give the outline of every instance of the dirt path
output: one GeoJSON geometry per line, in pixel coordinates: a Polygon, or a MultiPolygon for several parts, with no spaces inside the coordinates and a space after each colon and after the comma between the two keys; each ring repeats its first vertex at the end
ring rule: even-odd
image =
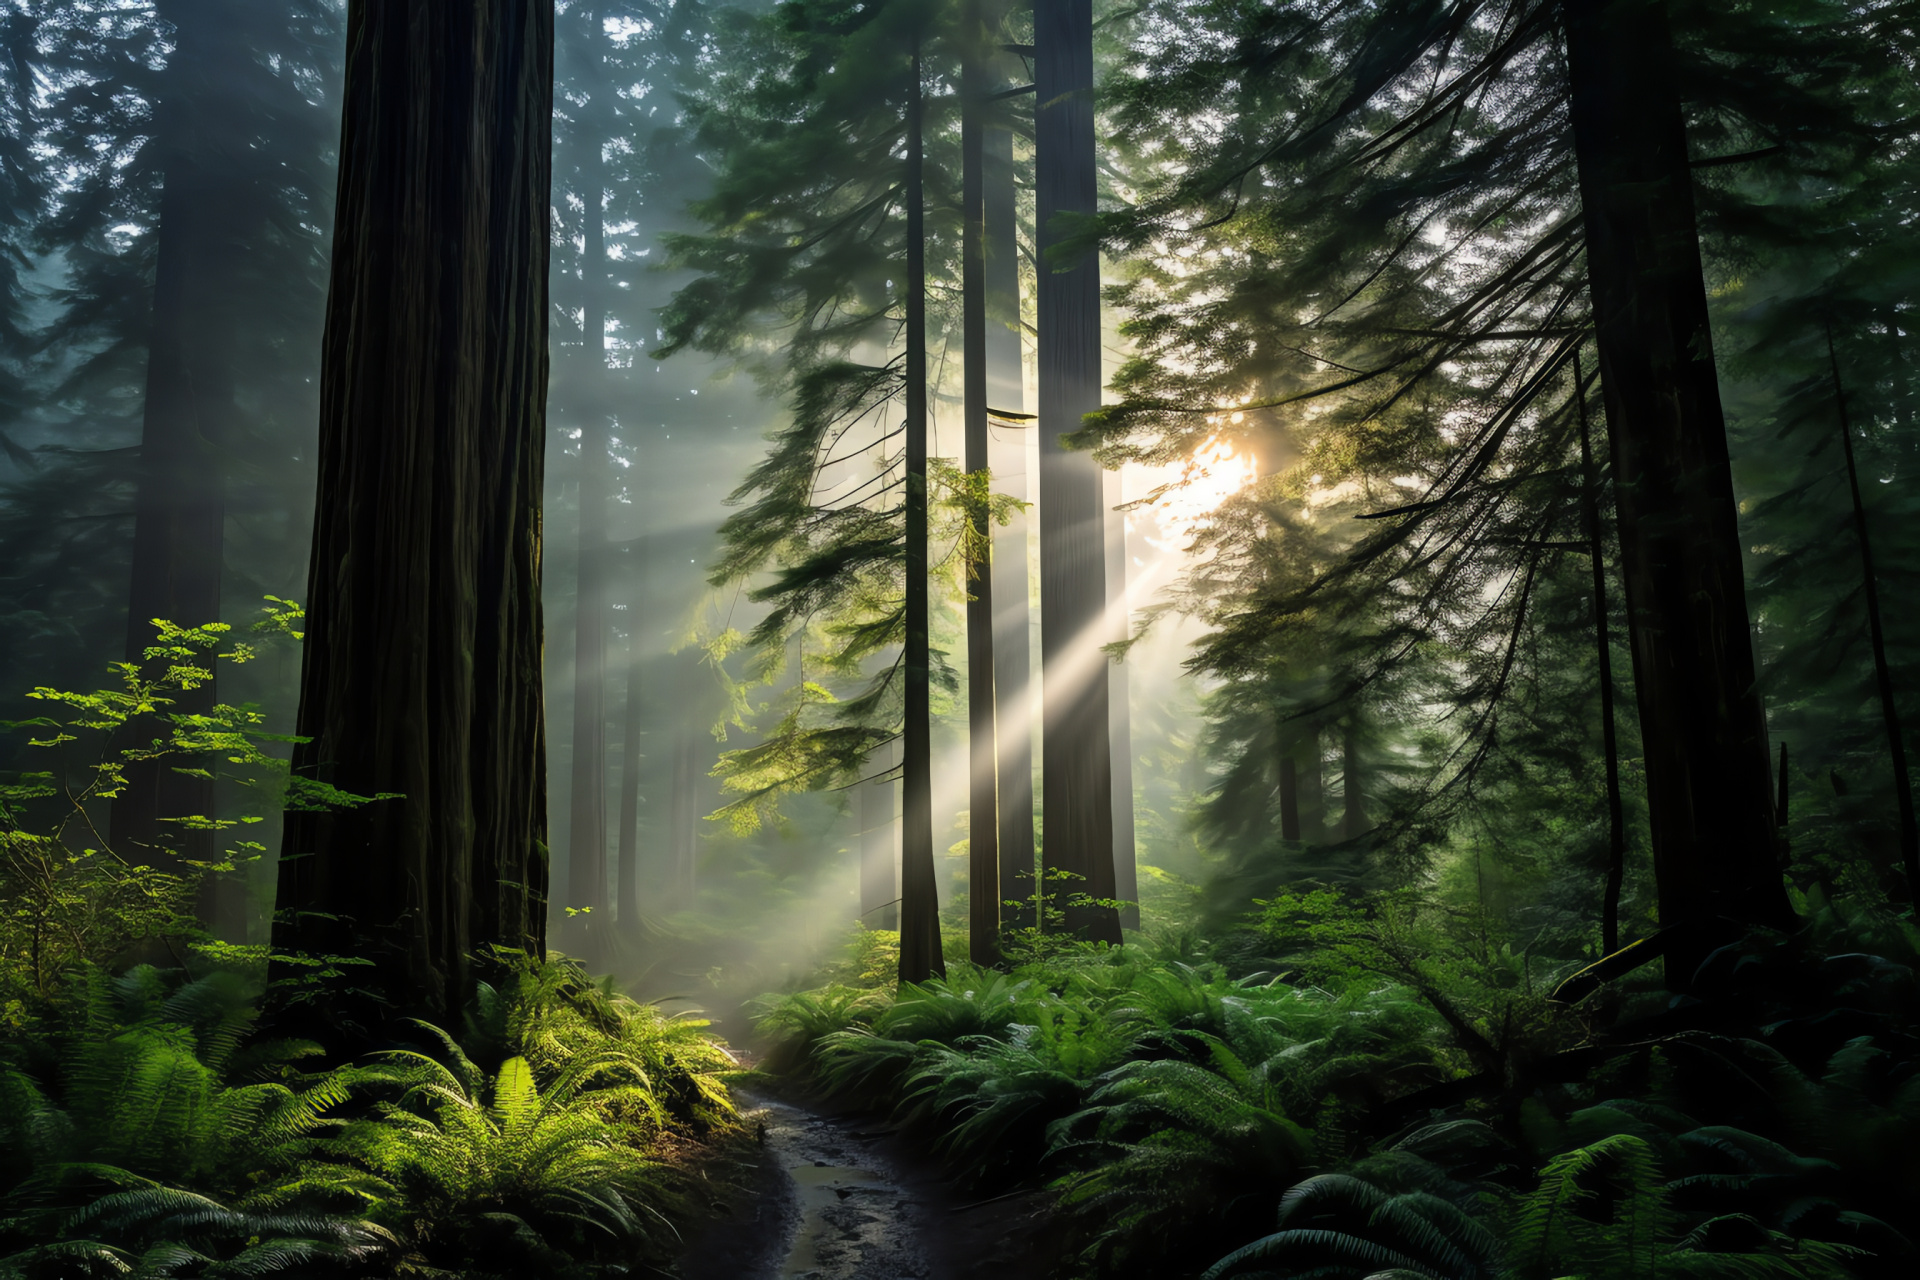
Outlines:
{"type": "Polygon", "coordinates": [[[1045,1280],[1055,1248],[1047,1225],[1045,1192],[1033,1192],[981,1202],[961,1201],[926,1159],[870,1117],[828,1115],[769,1098],[744,1094],[738,1097],[749,1126],[764,1125],[764,1158],[753,1172],[748,1192],[689,1242],[679,1273],[691,1280],[1045,1280]]]}

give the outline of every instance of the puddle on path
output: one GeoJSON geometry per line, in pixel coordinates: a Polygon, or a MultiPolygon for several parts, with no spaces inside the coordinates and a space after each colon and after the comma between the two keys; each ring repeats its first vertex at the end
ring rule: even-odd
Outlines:
{"type": "Polygon", "coordinates": [[[788,1172],[798,1190],[801,1218],[781,1273],[783,1280],[824,1280],[828,1277],[858,1274],[861,1256],[886,1246],[890,1234],[900,1229],[899,1189],[885,1184],[881,1176],[869,1169],[820,1163],[789,1166],[788,1172]]]}

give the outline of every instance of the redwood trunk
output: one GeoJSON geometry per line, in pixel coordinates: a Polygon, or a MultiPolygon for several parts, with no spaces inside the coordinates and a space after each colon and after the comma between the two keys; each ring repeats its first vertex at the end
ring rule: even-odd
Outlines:
{"type": "Polygon", "coordinates": [[[908,150],[906,178],[906,405],[904,725],[903,729],[901,935],[899,975],[902,982],[918,982],[945,971],[940,936],[932,825],[927,443],[926,291],[921,80],[920,57],[917,43],[912,56],[907,113],[908,150]]]}
{"type": "MultiPolygon", "coordinates": [[[[1000,885],[996,700],[994,674],[994,623],[989,524],[984,506],[970,514],[975,558],[968,565],[966,620],[969,735],[969,957],[975,964],[991,966],[999,961],[1000,885]]],[[[970,28],[962,84],[963,106],[962,134],[964,227],[963,238],[963,380],[965,468],[970,475],[989,474],[987,303],[985,287],[986,228],[983,107],[989,79],[974,38],[985,33],[970,28]]]]}
{"type": "MultiPolygon", "coordinates": [[[[1049,881],[1048,890],[1108,900],[1114,896],[1114,848],[1107,661],[1104,655],[1106,558],[1101,471],[1088,454],[1067,452],[1060,437],[1079,428],[1084,415],[1098,408],[1102,383],[1097,255],[1065,263],[1052,251],[1069,229],[1058,217],[1093,214],[1096,200],[1093,105],[1091,0],[1035,0],[1037,231],[1041,259],[1037,276],[1040,460],[1044,859],[1046,870],[1072,876],[1063,887],[1049,881]]],[[[1119,943],[1119,917],[1110,907],[1069,907],[1065,926],[1089,939],[1119,943]]]]}
{"type": "MultiPolygon", "coordinates": [[[[993,533],[994,671],[998,756],[999,882],[1003,920],[1009,924],[1031,923],[1028,911],[1007,901],[1031,898],[1036,854],[1033,805],[1033,728],[1028,543],[1029,517],[1021,509],[993,533]]],[[[988,404],[999,413],[1025,413],[1020,307],[1016,201],[1012,129],[999,127],[983,130],[984,291],[987,310],[984,346],[987,357],[988,404]]],[[[1023,502],[1029,497],[1026,431],[1008,428],[1011,437],[996,448],[995,491],[1023,502]]]]}
{"type": "Polygon", "coordinates": [[[383,986],[399,1012],[444,1022],[457,1014],[471,985],[469,957],[489,944],[543,951],[547,877],[540,597],[540,517],[547,361],[552,5],[544,0],[356,0],[349,10],[340,175],[323,364],[318,496],[312,556],[295,774],[360,794],[401,793],[357,808],[287,813],[275,942],[281,949],[362,956],[376,961],[363,980],[383,986]]]}
{"type": "Polygon", "coordinates": [[[1686,926],[1667,953],[1668,986],[1682,990],[1705,952],[1747,923],[1790,923],[1776,852],[1765,721],[1756,684],[1735,503],[1713,358],[1684,131],[1665,5],[1656,0],[1563,0],[1572,95],[1572,114],[1603,395],[1613,467],[1623,580],[1646,766],[1654,864],[1662,925],[1686,926]]]}

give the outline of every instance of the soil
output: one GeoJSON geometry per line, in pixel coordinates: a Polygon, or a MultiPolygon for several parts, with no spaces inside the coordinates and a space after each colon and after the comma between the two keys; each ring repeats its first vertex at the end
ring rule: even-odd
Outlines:
{"type": "Polygon", "coordinates": [[[688,1242],[677,1272],[687,1280],[1046,1280],[1060,1256],[1059,1232],[1050,1223],[1051,1194],[1038,1188],[985,1199],[964,1197],[941,1174],[931,1158],[869,1114],[835,1114],[758,1093],[735,1090],[746,1125],[759,1136],[758,1156],[742,1173],[740,1188],[688,1242]]]}

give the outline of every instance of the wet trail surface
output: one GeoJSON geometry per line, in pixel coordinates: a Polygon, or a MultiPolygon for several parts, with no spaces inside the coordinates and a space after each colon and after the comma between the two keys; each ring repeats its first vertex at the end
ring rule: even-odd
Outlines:
{"type": "Polygon", "coordinates": [[[1039,1191],[981,1201],[965,1200],[920,1156],[870,1117],[829,1115],[770,1098],[741,1093],[739,1100],[749,1125],[764,1125],[763,1157],[731,1211],[690,1240],[679,1271],[684,1280],[1016,1280],[1043,1280],[1052,1252],[1045,1223],[1046,1195],[1039,1191]]]}

